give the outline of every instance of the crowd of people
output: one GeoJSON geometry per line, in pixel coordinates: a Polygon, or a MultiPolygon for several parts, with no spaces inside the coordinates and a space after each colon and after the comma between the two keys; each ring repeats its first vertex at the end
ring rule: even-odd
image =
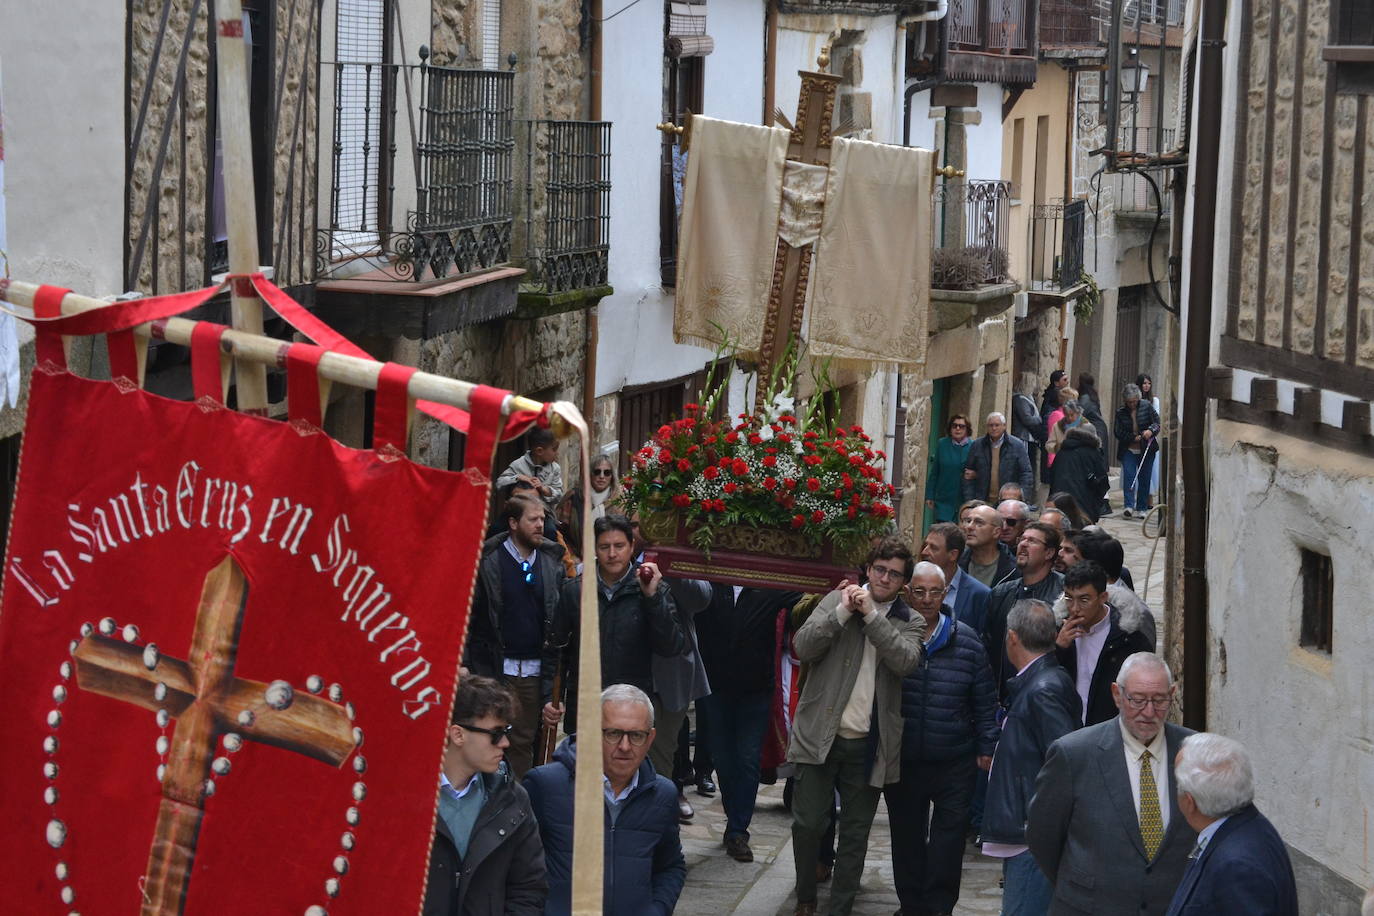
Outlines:
{"type": "MultiPolygon", "coordinates": [[[[1100,504],[1060,491],[1036,513],[1029,450],[995,413],[980,439],[954,420],[933,461],[957,469],[958,495],[943,480],[928,494],[941,518],[915,549],[894,535],[876,540],[861,571],[826,596],[663,577],[635,520],[616,513],[614,468],[608,458],[593,462],[592,494],[566,493],[546,432],[532,432],[528,452],[497,480],[506,490],[499,522],[484,545],[443,769],[425,915],[571,912],[573,789],[579,740],[590,740],[565,699],[576,694],[580,576],[595,575],[600,616],[605,857],[604,913],[628,916],[673,912],[687,875],[678,829],[695,815],[685,789],[722,797],[727,856],[751,862],[750,826],[761,781],[787,780],[798,916],[816,914],[819,884],[829,881],[828,913],[849,914],[860,891],[870,831],[880,799],[888,810],[899,916],[952,913],[959,896],[965,850],[970,838],[1003,867],[1003,913],[1297,913],[1296,888],[1284,844],[1254,804],[1251,762],[1238,741],[1169,724],[1175,679],[1157,649],[1154,614],[1134,592],[1121,543],[1092,524],[1100,504]],[[577,559],[569,547],[583,504],[592,507],[596,556],[577,559]]],[[[1122,448],[1142,445],[1136,475],[1144,478],[1158,418],[1131,385],[1115,423],[1122,448]]],[[[1080,389],[1064,400],[1056,482],[1096,406],[1080,389]]]]}

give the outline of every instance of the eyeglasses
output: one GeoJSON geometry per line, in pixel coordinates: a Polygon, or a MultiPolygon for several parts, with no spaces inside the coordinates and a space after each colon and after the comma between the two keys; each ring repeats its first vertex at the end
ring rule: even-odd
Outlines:
{"type": "Polygon", "coordinates": [[[927,597],[936,597],[944,595],[949,590],[946,588],[933,589],[917,588],[913,588],[908,591],[916,599],[923,599],[927,597]]]}
{"type": "Polygon", "coordinates": [[[531,561],[526,560],[522,560],[520,564],[523,574],[524,582],[528,585],[532,585],[534,580],[534,575],[531,564],[531,561]]]}
{"type": "Polygon", "coordinates": [[[595,469],[591,471],[591,476],[596,477],[612,477],[614,472],[610,469],[595,469]]]}
{"type": "Polygon", "coordinates": [[[1159,697],[1137,697],[1123,691],[1126,703],[1132,710],[1141,711],[1148,705],[1153,707],[1157,710],[1163,711],[1169,709],[1173,702],[1173,696],[1159,697]]]}
{"type": "Polygon", "coordinates": [[[869,571],[870,577],[876,579],[881,579],[887,581],[897,581],[905,578],[903,571],[880,566],[875,564],[870,566],[869,571]]]}
{"type": "Polygon", "coordinates": [[[643,746],[649,737],[649,730],[627,730],[612,728],[602,729],[603,742],[612,745],[619,745],[623,739],[628,739],[630,744],[635,747],[643,746]]]}
{"type": "Polygon", "coordinates": [[[965,429],[969,428],[968,424],[962,423],[952,423],[949,428],[956,429],[965,429]]]}
{"type": "Polygon", "coordinates": [[[470,724],[460,723],[456,723],[458,726],[466,731],[485,734],[489,737],[493,745],[499,744],[504,739],[509,741],[514,728],[514,726],[509,724],[504,726],[493,728],[483,728],[470,724]]]}
{"type": "Polygon", "coordinates": [[[1030,545],[1036,546],[1042,549],[1047,549],[1047,543],[1043,540],[1027,536],[1023,536],[1020,540],[1023,543],[1030,545]]]}

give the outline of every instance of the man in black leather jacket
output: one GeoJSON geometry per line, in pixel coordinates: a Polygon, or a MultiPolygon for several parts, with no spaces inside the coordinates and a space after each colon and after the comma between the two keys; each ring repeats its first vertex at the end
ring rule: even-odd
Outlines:
{"type": "Polygon", "coordinates": [[[1080,726],[1079,701],[1072,680],[1055,659],[1056,622],[1049,603],[1029,598],[1015,603],[1007,619],[1006,653],[1017,670],[1008,690],[1009,706],[991,769],[982,825],[983,854],[1003,859],[1004,901],[1015,901],[1022,913],[1045,913],[1054,889],[1029,852],[1025,838],[1025,825],[1036,778],[1052,743],[1080,726]]]}

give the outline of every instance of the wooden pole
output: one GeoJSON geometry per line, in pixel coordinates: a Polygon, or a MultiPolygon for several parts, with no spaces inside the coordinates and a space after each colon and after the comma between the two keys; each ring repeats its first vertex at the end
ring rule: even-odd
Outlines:
{"type": "MultiPolygon", "coordinates": [[[[229,329],[222,335],[221,346],[238,361],[262,367],[269,366],[284,367],[289,342],[229,329]]],[[[324,354],[319,365],[320,378],[375,391],[382,363],[330,351],[324,354]]],[[[417,371],[412,377],[408,389],[411,397],[466,409],[470,406],[469,397],[477,384],[417,371]]],[[[196,321],[174,317],[139,325],[134,332],[189,347],[196,321]]],[[[40,285],[14,280],[0,283],[0,301],[31,309],[40,285]]],[[[60,312],[65,315],[109,307],[109,302],[68,292],[60,304],[60,312]]],[[[503,413],[543,410],[544,403],[516,395],[508,395],[502,406],[503,413]]],[[[571,431],[555,412],[553,430],[562,437],[571,431]]]]}
{"type": "MultiPolygon", "coordinates": [[[[245,38],[241,0],[220,0],[216,5],[217,81],[219,132],[222,143],[229,264],[230,273],[244,275],[257,272],[259,268],[256,206],[253,175],[252,136],[248,96],[249,64],[247,42],[245,38]]],[[[265,365],[238,358],[235,368],[238,410],[249,414],[266,415],[268,405],[265,365]]],[[[233,329],[259,335],[263,334],[263,307],[250,283],[238,282],[231,291],[231,318],[233,329]]]]}

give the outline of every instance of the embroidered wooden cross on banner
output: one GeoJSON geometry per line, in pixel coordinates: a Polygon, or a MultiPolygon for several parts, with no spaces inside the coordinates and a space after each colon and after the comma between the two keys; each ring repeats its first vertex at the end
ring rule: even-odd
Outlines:
{"type": "Polygon", "coordinates": [[[77,683],[82,689],[142,707],[176,720],[162,780],[162,797],[145,876],[142,913],[151,915],[183,912],[208,792],[212,761],[221,738],[233,747],[243,740],[278,747],[339,767],[356,745],[352,723],[345,709],[320,697],[294,691],[288,683],[255,681],[236,676],[236,653],[248,592],[242,569],[227,555],[205,578],[188,656],[185,660],[158,654],[96,632],[84,637],[73,654],[77,683]]]}

